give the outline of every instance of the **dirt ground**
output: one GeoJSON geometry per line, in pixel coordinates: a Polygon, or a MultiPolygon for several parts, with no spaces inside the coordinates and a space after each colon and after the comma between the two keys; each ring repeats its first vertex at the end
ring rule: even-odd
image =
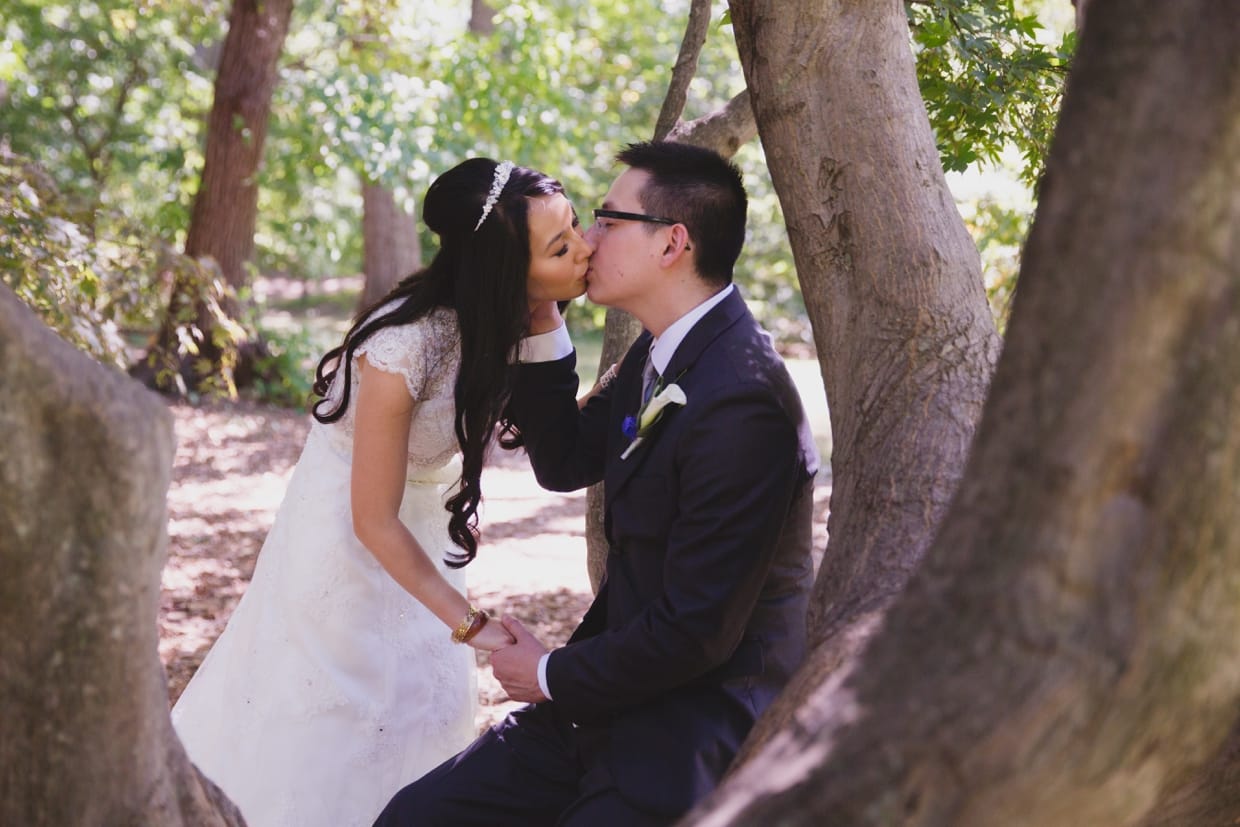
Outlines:
{"type": "MultiPolygon", "coordinates": [[[[170,701],[174,703],[222,629],[249,581],[260,548],[309,428],[307,414],[240,403],[217,406],[171,405],[178,442],[169,496],[169,557],[163,574],[160,619],[160,654],[167,673],[170,701]]],[[[476,604],[494,613],[514,614],[548,645],[563,644],[590,603],[591,592],[585,566],[584,491],[568,495],[546,492],[538,487],[522,453],[497,451],[483,477],[484,504],[480,523],[482,538],[478,557],[468,568],[469,593],[476,604]]],[[[478,724],[480,730],[501,718],[512,707],[480,652],[478,724]]],[[[829,478],[821,478],[815,494],[815,549],[825,548],[829,478]]]]}

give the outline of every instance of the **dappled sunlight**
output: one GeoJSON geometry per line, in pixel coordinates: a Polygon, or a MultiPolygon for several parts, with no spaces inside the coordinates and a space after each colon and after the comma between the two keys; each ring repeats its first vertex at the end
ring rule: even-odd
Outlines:
{"type": "MultiPolygon", "coordinates": [[[[169,559],[162,576],[160,654],[168,675],[170,702],[174,702],[222,630],[245,589],[310,427],[305,413],[243,404],[214,408],[172,405],[178,444],[169,497],[169,559]]],[[[495,449],[482,476],[484,500],[480,516],[481,541],[477,558],[467,569],[470,598],[494,615],[513,614],[548,646],[563,645],[593,599],[586,566],[585,491],[566,494],[543,491],[536,482],[524,453],[495,449]]],[[[486,654],[480,652],[478,728],[486,728],[515,707],[492,676],[486,654]]],[[[815,489],[814,549],[816,566],[825,546],[830,474],[820,473],[815,489]]]]}
{"type": "Polygon", "coordinates": [[[172,483],[168,496],[169,554],[161,579],[160,654],[168,675],[170,701],[174,702],[220,632],[248,583],[258,553],[282,497],[309,426],[309,418],[301,413],[242,404],[213,407],[172,406],[177,440],[172,483]]]}
{"type": "MultiPolygon", "coordinates": [[[[221,631],[249,582],[259,549],[272,523],[308,430],[310,420],[304,413],[242,405],[212,409],[173,406],[178,443],[173,482],[169,495],[169,559],[162,578],[160,653],[168,674],[171,703],[175,701],[221,631]]],[[[496,451],[483,478],[482,536],[478,558],[466,570],[471,599],[494,614],[513,614],[550,646],[565,642],[592,599],[587,572],[584,535],[585,493],[551,494],[538,487],[522,453],[496,451]]],[[[478,727],[482,728],[502,718],[512,706],[491,674],[485,654],[480,654],[478,727]]]]}

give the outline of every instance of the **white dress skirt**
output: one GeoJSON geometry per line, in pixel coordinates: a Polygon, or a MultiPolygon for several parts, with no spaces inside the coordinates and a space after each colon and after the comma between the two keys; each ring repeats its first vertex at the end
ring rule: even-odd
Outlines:
{"type": "MultiPolygon", "coordinates": [[[[248,587],[226,627],[173,709],[172,721],[192,761],[237,804],[251,827],[370,825],[395,792],[468,745],[473,738],[477,689],[473,649],[452,643],[446,626],[392,580],[353,534],[350,501],[352,411],[331,425],[314,423],[248,587]]],[[[402,373],[417,404],[410,436],[409,478],[399,516],[454,586],[464,592],[464,574],[443,564],[444,554],[455,549],[447,535],[446,493],[460,473],[452,424],[452,389],[459,360],[454,317],[445,310],[408,325],[386,328],[363,345],[369,363],[383,370],[402,373]]],[[[339,398],[343,371],[328,397],[339,398]]]]}

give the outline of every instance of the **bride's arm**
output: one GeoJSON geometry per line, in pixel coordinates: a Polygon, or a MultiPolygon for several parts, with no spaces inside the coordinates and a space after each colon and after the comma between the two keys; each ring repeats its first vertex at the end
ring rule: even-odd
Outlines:
{"type": "MultiPolygon", "coordinates": [[[[359,385],[357,393],[351,478],[351,500],[354,532],[358,539],[376,558],[391,577],[442,621],[449,630],[457,628],[469,610],[468,600],[446,580],[398,515],[406,484],[409,431],[415,404],[401,375],[369,367],[364,355],[358,359],[359,385]]],[[[469,642],[476,648],[495,649],[511,640],[499,622],[490,622],[469,642]]]]}

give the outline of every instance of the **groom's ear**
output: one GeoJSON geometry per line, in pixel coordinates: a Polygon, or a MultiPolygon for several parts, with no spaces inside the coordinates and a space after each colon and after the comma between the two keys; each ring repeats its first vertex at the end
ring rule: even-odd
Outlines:
{"type": "Polygon", "coordinates": [[[667,244],[662,254],[660,264],[665,267],[670,266],[680,259],[682,254],[688,253],[692,250],[687,229],[683,224],[674,224],[670,229],[667,244]]]}

